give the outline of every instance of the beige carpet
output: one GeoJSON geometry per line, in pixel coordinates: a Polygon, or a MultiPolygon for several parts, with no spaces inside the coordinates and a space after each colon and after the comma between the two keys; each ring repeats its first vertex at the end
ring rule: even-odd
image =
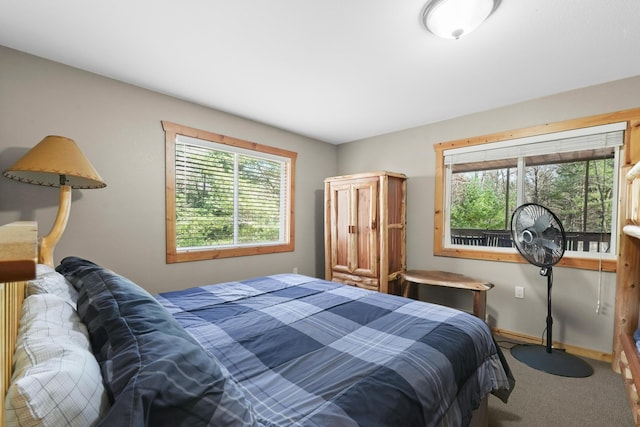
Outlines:
{"type": "Polygon", "coordinates": [[[553,375],[533,369],[512,357],[509,349],[513,344],[496,337],[513,372],[517,384],[506,405],[494,396],[490,396],[489,405],[489,427],[527,426],[534,427],[542,426],[547,427],[630,427],[635,425],[627,396],[621,376],[613,371],[609,363],[584,359],[594,368],[594,374],[586,378],[570,378],[553,375]]]}

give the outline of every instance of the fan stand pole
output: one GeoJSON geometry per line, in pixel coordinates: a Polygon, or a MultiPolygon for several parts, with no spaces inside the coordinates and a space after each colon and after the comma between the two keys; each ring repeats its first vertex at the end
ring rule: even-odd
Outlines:
{"type": "Polygon", "coordinates": [[[551,297],[552,285],[553,280],[552,279],[553,272],[551,267],[543,268],[540,272],[540,274],[547,277],[547,308],[548,308],[546,320],[546,353],[552,353],[552,332],[553,328],[552,307],[551,297]]]}
{"type": "Polygon", "coordinates": [[[579,378],[587,377],[593,374],[593,368],[586,362],[580,358],[561,349],[553,349],[552,344],[552,328],[553,324],[551,304],[551,294],[553,278],[552,267],[542,267],[540,274],[547,277],[547,289],[548,293],[547,298],[548,302],[547,307],[548,311],[546,321],[546,346],[530,344],[519,344],[512,347],[511,352],[512,356],[516,359],[532,368],[559,376],[579,378]]]}

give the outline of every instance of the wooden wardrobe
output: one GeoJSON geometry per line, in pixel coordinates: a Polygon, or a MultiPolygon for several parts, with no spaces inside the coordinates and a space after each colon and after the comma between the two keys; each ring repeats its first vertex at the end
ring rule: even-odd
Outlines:
{"type": "Polygon", "coordinates": [[[399,173],[381,171],[325,178],[325,279],[386,293],[399,293],[398,274],[406,270],[406,176],[399,173]]]}

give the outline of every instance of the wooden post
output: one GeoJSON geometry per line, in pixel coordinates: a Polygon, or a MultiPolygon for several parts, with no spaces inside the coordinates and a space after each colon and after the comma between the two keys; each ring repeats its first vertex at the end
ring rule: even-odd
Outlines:
{"type": "Polygon", "coordinates": [[[38,263],[45,264],[54,267],[53,258],[53,250],[60,239],[66,227],[69,218],[72,194],[72,188],[68,185],[61,185],[60,187],[58,212],[55,221],[49,234],[41,239],[39,252],[38,263]]]}

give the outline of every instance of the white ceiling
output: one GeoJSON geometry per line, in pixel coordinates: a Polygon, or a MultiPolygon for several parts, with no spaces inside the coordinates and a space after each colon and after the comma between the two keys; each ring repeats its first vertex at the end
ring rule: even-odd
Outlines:
{"type": "Polygon", "coordinates": [[[476,31],[459,40],[437,39],[422,26],[420,16],[427,0],[121,0],[102,1],[74,0],[0,0],[0,44],[122,81],[335,144],[417,126],[582,87],[640,75],[640,0],[503,0],[494,14],[476,31]]]}

